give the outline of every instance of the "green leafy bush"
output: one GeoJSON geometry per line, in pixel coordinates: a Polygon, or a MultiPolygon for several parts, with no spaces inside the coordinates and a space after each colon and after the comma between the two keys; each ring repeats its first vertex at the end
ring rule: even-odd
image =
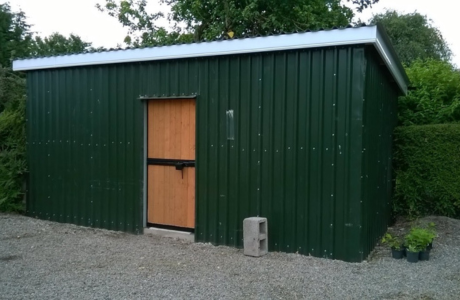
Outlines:
{"type": "Polygon", "coordinates": [[[410,231],[405,237],[405,244],[407,245],[411,252],[424,251],[433,240],[435,236],[434,232],[428,229],[416,227],[412,227],[410,231]]]}
{"type": "Polygon", "coordinates": [[[0,211],[22,211],[24,208],[22,197],[24,193],[23,187],[24,175],[26,171],[25,148],[25,143],[26,139],[25,134],[25,79],[13,73],[9,70],[0,68],[0,211]]]}
{"type": "Polygon", "coordinates": [[[404,97],[400,97],[398,104],[399,108],[399,118],[400,124],[405,126],[450,123],[460,122],[460,72],[453,67],[449,62],[430,59],[425,61],[417,60],[405,69],[411,82],[413,89],[404,97]]]}
{"type": "Polygon", "coordinates": [[[396,178],[394,206],[394,212],[399,215],[406,215],[413,217],[432,214],[453,217],[460,217],[460,124],[439,124],[437,125],[411,126],[400,127],[396,129],[395,158],[394,158],[396,178]]]}

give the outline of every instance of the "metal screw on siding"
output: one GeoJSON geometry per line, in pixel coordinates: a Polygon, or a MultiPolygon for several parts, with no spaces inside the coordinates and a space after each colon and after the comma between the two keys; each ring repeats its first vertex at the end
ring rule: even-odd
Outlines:
{"type": "Polygon", "coordinates": [[[244,149],[241,150],[244,151],[244,149]]]}
{"type": "Polygon", "coordinates": [[[213,147],[213,145],[210,146],[213,147]]]}
{"type": "Polygon", "coordinates": [[[224,145],[221,145],[222,148],[224,145]]]}
{"type": "Polygon", "coordinates": [[[335,134],[332,134],[332,136],[335,136],[335,134]]]}
{"type": "Polygon", "coordinates": [[[326,148],[326,151],[328,151],[328,148],[326,148]]]}
{"type": "Polygon", "coordinates": [[[331,165],[334,166],[334,164],[331,165]]]}
{"type": "Polygon", "coordinates": [[[303,147],[300,148],[303,149],[303,147]]]}
{"type": "Polygon", "coordinates": [[[314,146],[313,149],[314,150],[315,150],[314,146]]]}

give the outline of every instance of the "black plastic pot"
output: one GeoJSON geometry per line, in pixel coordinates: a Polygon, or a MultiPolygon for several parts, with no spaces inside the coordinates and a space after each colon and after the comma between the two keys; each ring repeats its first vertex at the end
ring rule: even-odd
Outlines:
{"type": "Polygon", "coordinates": [[[392,253],[392,257],[395,259],[402,259],[404,256],[404,251],[402,247],[400,250],[393,249],[392,247],[391,251],[392,253]]]}
{"type": "Polygon", "coordinates": [[[427,250],[431,250],[433,247],[433,242],[432,242],[428,244],[427,249],[427,250]]]}
{"type": "Polygon", "coordinates": [[[423,251],[420,251],[419,254],[419,260],[422,261],[428,261],[429,259],[430,250],[428,250],[428,248],[423,251]]]}
{"type": "Polygon", "coordinates": [[[407,261],[413,263],[417,263],[419,260],[419,252],[411,252],[408,250],[406,251],[407,261]]]}

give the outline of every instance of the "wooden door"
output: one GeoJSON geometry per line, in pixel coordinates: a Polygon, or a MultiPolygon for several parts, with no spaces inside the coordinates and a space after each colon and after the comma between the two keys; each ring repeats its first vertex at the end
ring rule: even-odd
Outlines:
{"type": "Polygon", "coordinates": [[[195,99],[169,99],[167,100],[150,100],[148,106],[148,214],[147,218],[148,223],[188,228],[194,228],[195,224],[195,107],[195,99]]]}

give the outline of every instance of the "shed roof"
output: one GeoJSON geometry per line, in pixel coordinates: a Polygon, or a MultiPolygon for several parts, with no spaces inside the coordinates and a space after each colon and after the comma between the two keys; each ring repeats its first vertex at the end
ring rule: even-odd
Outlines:
{"type": "Polygon", "coordinates": [[[215,41],[152,47],[105,51],[45,57],[20,59],[13,61],[13,71],[22,71],[105,64],[123,63],[211,56],[239,54],[274,51],[350,45],[367,44],[374,45],[403,93],[406,93],[409,80],[383,28],[379,25],[367,26],[296,33],[237,39],[215,41]]]}

